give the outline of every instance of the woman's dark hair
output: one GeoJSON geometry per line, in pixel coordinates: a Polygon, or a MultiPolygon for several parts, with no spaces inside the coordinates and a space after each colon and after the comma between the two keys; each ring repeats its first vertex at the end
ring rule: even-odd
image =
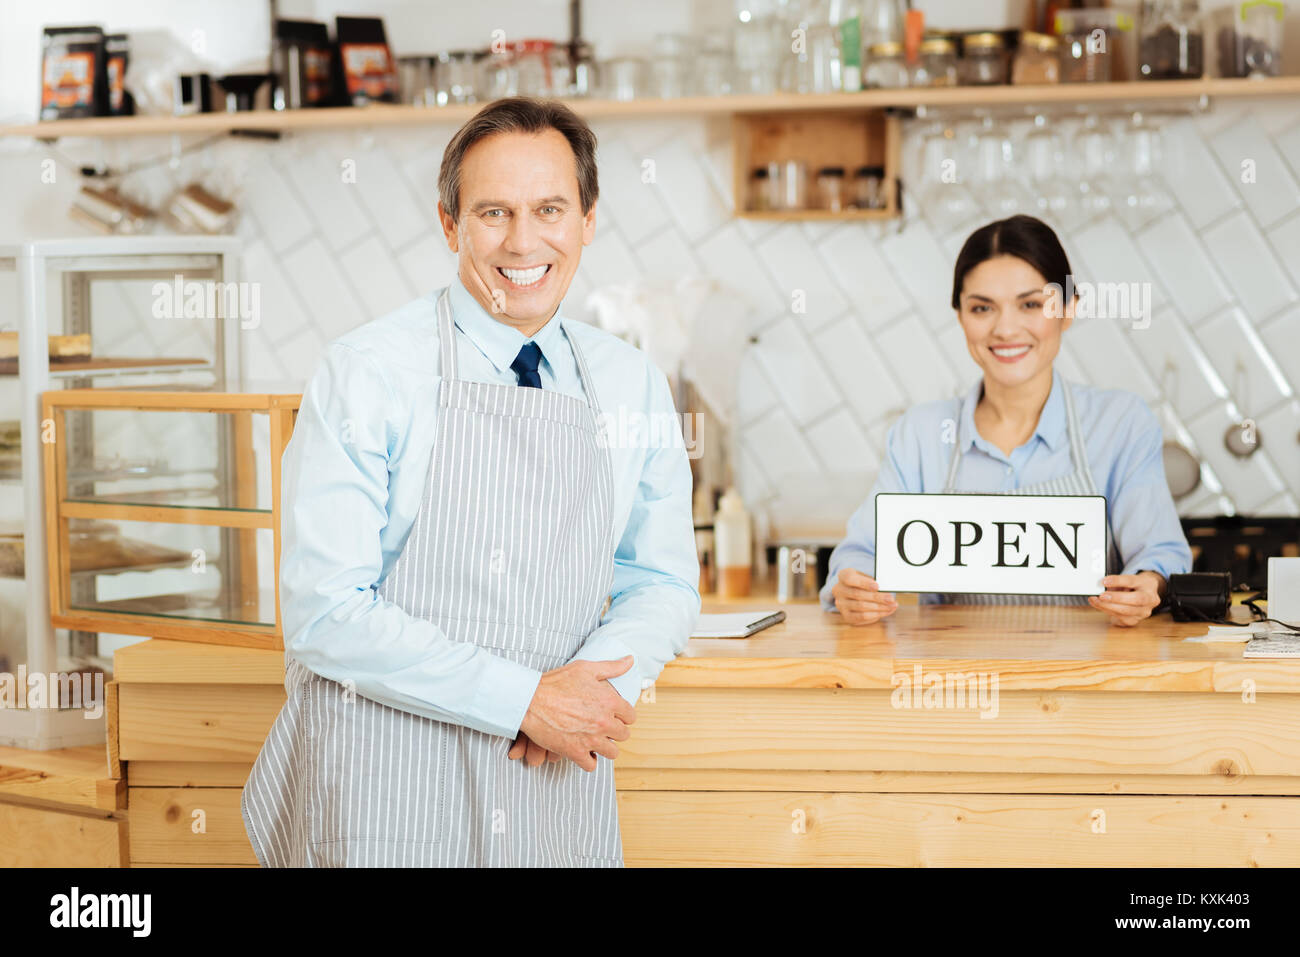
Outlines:
{"type": "Polygon", "coordinates": [[[954,309],[960,309],[960,297],[967,274],[978,265],[995,257],[1006,255],[1019,258],[1035,268],[1049,284],[1057,284],[1064,298],[1067,290],[1073,290],[1073,282],[1067,281],[1072,272],[1067,256],[1056,234],[1047,224],[1036,218],[1025,215],[1016,215],[1009,218],[989,223],[972,233],[965,242],[956,260],[952,292],[952,305],[954,309]]]}
{"type": "Polygon", "coordinates": [[[533,134],[553,129],[564,135],[573,151],[575,159],[581,209],[584,215],[590,211],[598,196],[596,157],[596,137],[585,121],[569,108],[559,102],[522,97],[513,97],[494,101],[474,115],[453,137],[446,147],[438,179],[439,200],[453,220],[459,219],[462,164],[465,155],[475,143],[494,134],[515,132],[533,134]]]}

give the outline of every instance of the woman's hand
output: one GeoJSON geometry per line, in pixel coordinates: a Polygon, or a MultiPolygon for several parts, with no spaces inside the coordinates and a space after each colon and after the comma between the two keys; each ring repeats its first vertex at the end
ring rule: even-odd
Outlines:
{"type": "Polygon", "coordinates": [[[1092,607],[1109,614],[1111,624],[1128,627],[1134,625],[1150,616],[1155,608],[1161,604],[1165,580],[1158,572],[1142,571],[1132,575],[1114,575],[1103,577],[1102,583],[1106,590],[1103,594],[1089,597],[1088,601],[1092,607]]]}
{"type": "Polygon", "coordinates": [[[897,611],[898,603],[893,594],[881,592],[875,580],[870,576],[851,568],[845,568],[839,572],[831,593],[836,606],[845,622],[854,625],[865,625],[874,623],[897,611]]]}

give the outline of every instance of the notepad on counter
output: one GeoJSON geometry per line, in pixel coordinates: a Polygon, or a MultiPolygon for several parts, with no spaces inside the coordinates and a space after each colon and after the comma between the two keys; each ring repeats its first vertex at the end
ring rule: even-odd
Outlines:
{"type": "Polygon", "coordinates": [[[1247,642],[1251,640],[1255,630],[1248,626],[1218,625],[1210,625],[1206,634],[1191,636],[1183,639],[1187,642],[1201,643],[1222,642],[1247,642]]]}
{"type": "Polygon", "coordinates": [[[1244,658],[1300,658],[1300,634],[1289,632],[1275,632],[1265,635],[1257,633],[1246,646],[1242,653],[1244,658]]]}
{"type": "Polygon", "coordinates": [[[702,614],[691,637],[696,638],[746,638],[770,626],[786,620],[786,613],[780,610],[776,611],[763,610],[750,612],[714,614],[702,614]]]}

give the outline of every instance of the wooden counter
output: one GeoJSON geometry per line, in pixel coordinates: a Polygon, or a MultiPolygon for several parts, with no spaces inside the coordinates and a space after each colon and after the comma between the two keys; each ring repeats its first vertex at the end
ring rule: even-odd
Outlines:
{"type": "MultiPolygon", "coordinates": [[[[743,865],[1300,865],[1300,661],[1241,659],[1242,644],[1184,643],[1205,626],[1175,624],[1163,615],[1132,629],[1109,628],[1103,616],[1087,608],[905,606],[878,626],[851,628],[811,603],[787,606],[788,621],[748,640],[695,640],[642,697],[632,738],[624,743],[615,769],[628,865],[720,864],[743,865]]],[[[252,864],[238,809],[239,790],[284,697],[280,653],[154,639],[117,652],[118,718],[112,730],[127,768],[132,863],[252,864]],[[193,833],[194,811],[202,810],[207,831],[193,833]]]]}

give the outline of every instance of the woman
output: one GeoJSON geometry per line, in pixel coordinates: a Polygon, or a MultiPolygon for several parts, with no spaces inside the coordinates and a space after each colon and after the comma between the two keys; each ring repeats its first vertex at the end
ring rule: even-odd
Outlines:
{"type": "Polygon", "coordinates": [[[1107,499],[1109,551],[1103,594],[1096,596],[922,595],[921,601],[972,604],[1089,604],[1118,625],[1131,626],[1148,617],[1163,600],[1169,575],[1190,571],[1191,555],[1166,484],[1162,456],[1162,433],[1156,418],[1138,396],[1121,390],[1103,390],[1065,382],[1053,367],[1063,333],[1073,324],[1075,302],[1061,291],[1074,289],[1068,259],[1054,231],[1040,220],[1023,215],[987,224],[967,238],[955,265],[952,299],[971,356],[984,375],[964,399],[940,400],[911,408],[889,431],[886,456],[872,493],[848,523],[846,538],[832,553],[829,579],[821,594],[824,609],[837,611],[852,625],[873,624],[898,608],[894,595],[880,591],[872,575],[875,560],[874,497],[879,492],[974,492],[1016,494],[1103,494],[1107,499]]]}

